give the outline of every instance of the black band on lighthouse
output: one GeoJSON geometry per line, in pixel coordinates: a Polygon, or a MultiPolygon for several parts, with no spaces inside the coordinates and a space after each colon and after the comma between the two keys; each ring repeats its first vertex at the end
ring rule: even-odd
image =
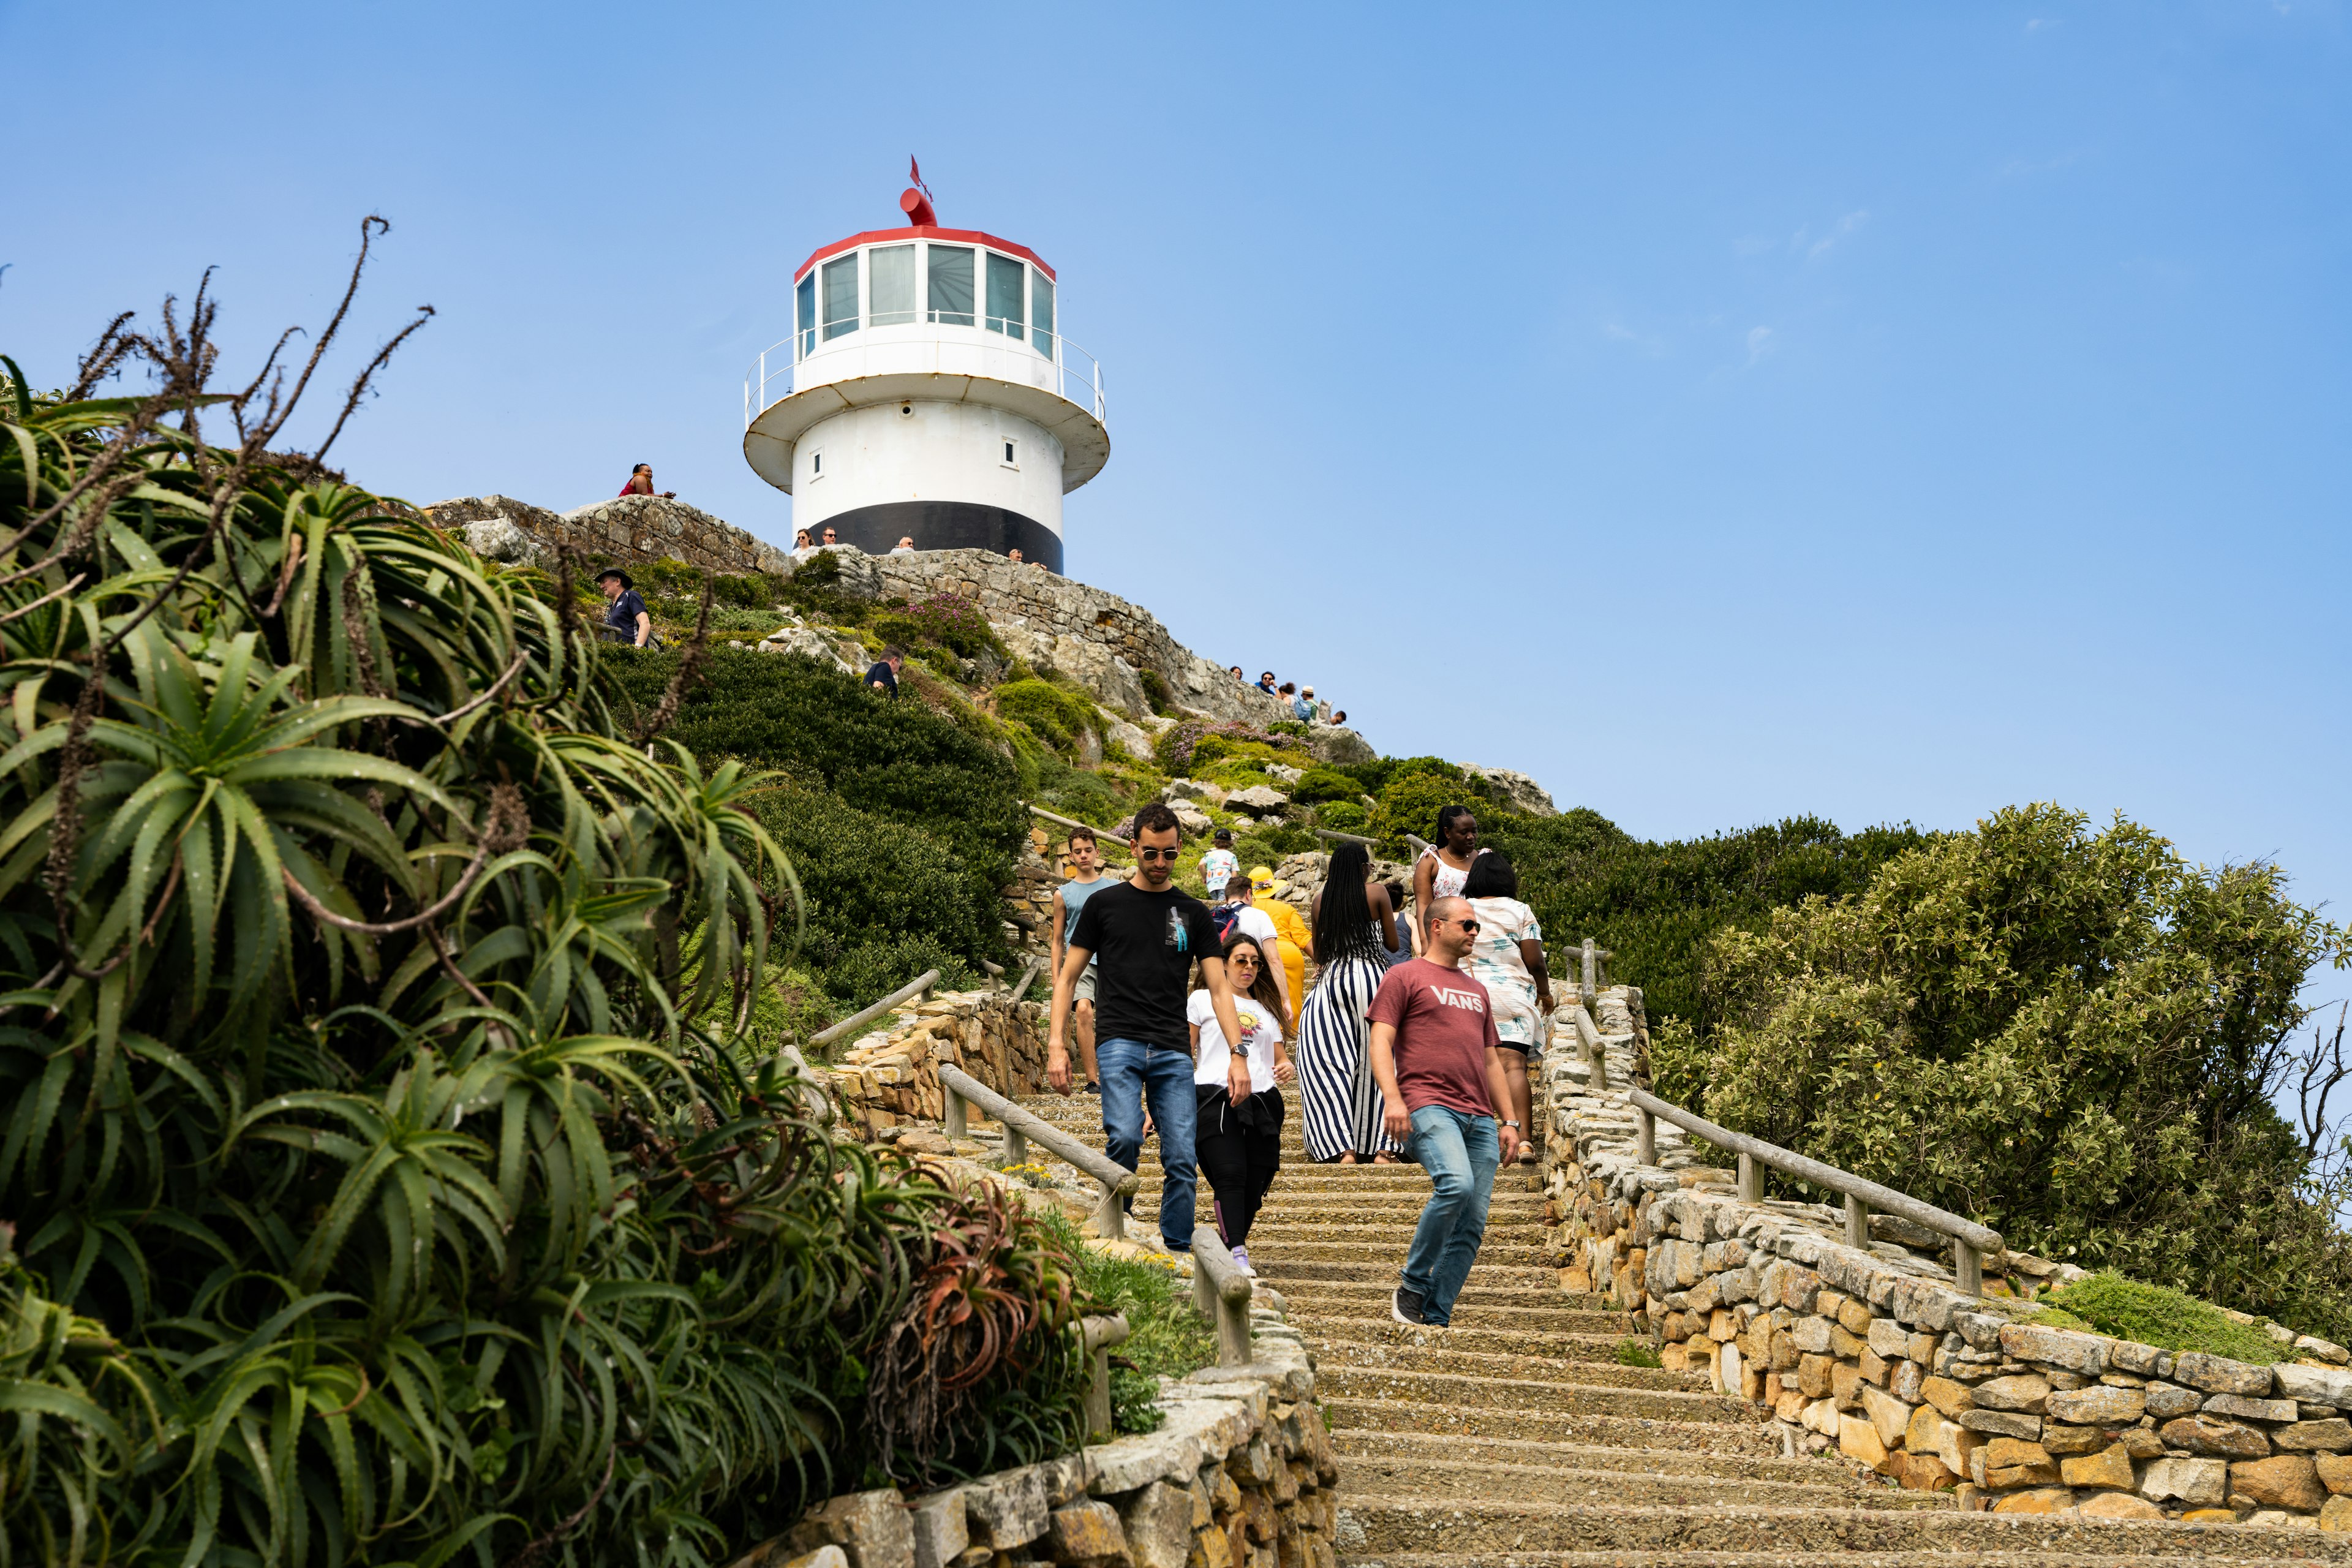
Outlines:
{"type": "Polygon", "coordinates": [[[917,550],[982,549],[1003,554],[1018,546],[1025,560],[1059,574],[1063,565],[1063,542],[1056,533],[1022,513],[978,503],[943,500],[914,500],[861,507],[827,518],[811,531],[820,536],[826,527],[836,531],[840,542],[873,554],[888,553],[902,537],[911,537],[917,550]]]}

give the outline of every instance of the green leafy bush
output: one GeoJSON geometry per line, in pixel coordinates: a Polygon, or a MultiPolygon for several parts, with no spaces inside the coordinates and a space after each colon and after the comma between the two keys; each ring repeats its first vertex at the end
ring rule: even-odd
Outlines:
{"type": "Polygon", "coordinates": [[[2175,1289],[2130,1279],[2105,1270],[2044,1295],[2040,1300],[2080,1320],[2099,1333],[2177,1352],[2200,1352],[2260,1366],[2293,1359],[2294,1352],[2258,1327],[2237,1322],[2214,1306],[2175,1289]]]}
{"type": "Polygon", "coordinates": [[[1087,700],[1050,681],[1035,679],[1011,682],[997,688],[993,695],[997,714],[1005,721],[1026,725],[1033,734],[1066,756],[1076,754],[1079,737],[1090,730],[1098,732],[1105,725],[1097,709],[1087,700]]]}
{"type": "Polygon", "coordinates": [[[1331,801],[1315,807],[1315,820],[1318,826],[1336,831],[1368,835],[1372,822],[1370,816],[1361,805],[1351,801],[1331,801]]]}
{"type": "Polygon", "coordinates": [[[1615,1346],[1614,1358],[1619,1365],[1655,1369],[1661,1366],[1661,1360],[1654,1347],[1646,1340],[1629,1336],[1620,1340],[1615,1346]]]}
{"type": "Polygon", "coordinates": [[[1172,704],[1172,693],[1165,678],[1157,669],[1146,668],[1139,672],[1139,681],[1150,710],[1154,715],[1166,715],[1171,711],[1172,704]]]}
{"type": "Polygon", "coordinates": [[[1312,731],[1305,721],[1294,720],[1276,720],[1266,726],[1267,731],[1272,734],[1300,739],[1307,739],[1312,731]]]}
{"type": "Polygon", "coordinates": [[[873,603],[841,587],[839,558],[831,551],[821,551],[796,564],[790,577],[780,587],[782,601],[803,614],[842,626],[862,625],[874,612],[873,603]]]}
{"type": "MultiPolygon", "coordinates": [[[[1026,826],[1011,761],[953,718],[909,700],[892,700],[864,689],[858,679],[800,656],[717,648],[703,665],[700,680],[682,700],[667,734],[699,755],[738,757],[830,788],[860,812],[921,828],[961,857],[969,876],[992,891],[1007,879],[1026,826]]],[[[618,660],[617,679],[642,710],[657,704],[681,656],[671,652],[618,660]]]]}
{"type": "Polygon", "coordinates": [[[959,982],[976,970],[976,959],[1002,951],[997,886],[979,879],[951,846],[919,827],[859,810],[835,792],[796,782],[783,782],[751,797],[748,806],[796,868],[806,910],[805,961],[818,973],[827,992],[845,1002],[868,1002],[937,965],[959,982]]]}
{"type": "Polygon", "coordinates": [[[1433,843],[1435,816],[1443,806],[1456,804],[1470,805],[1478,815],[1483,832],[1493,816],[1483,801],[1466,800],[1461,781],[1431,772],[1414,771],[1396,773],[1378,794],[1378,806],[1371,815],[1372,833],[1383,841],[1383,851],[1392,858],[1410,859],[1412,852],[1404,836],[1409,833],[1433,843]]]}
{"type": "Polygon", "coordinates": [[[772,926],[794,921],[790,864],[748,807],[766,781],[648,735],[677,705],[623,697],[610,659],[573,617],[573,584],[490,565],[368,493],[266,456],[289,410],[276,401],[241,403],[236,448],[204,444],[210,309],[150,340],[103,335],[85,384],[126,361],[157,374],[151,399],[32,398],[11,363],[0,418],[0,1373],[10,1433],[0,1471],[0,1544],[12,1560],[290,1565],[415,1562],[716,1563],[791,1522],[810,1500],[877,1473],[919,1483],[1066,1449],[1081,1417],[1074,1263],[1054,1237],[986,1192],[952,1192],[901,1160],[831,1141],[809,1119],[778,1046],[728,1026],[764,988],[772,926]]]}
{"type": "Polygon", "coordinates": [[[1553,943],[1573,945],[1588,935],[1612,952],[1608,977],[1642,987],[1653,1030],[1678,1017],[1704,1042],[1715,1024],[1699,976],[1708,937],[1722,929],[1761,925],[1774,910],[1815,896],[1835,899],[1859,893],[1887,859],[1929,842],[1929,836],[1906,826],[1874,828],[1850,835],[1819,818],[1797,818],[1735,833],[1676,842],[1638,841],[1591,809],[1576,808],[1551,817],[1480,812],[1481,838],[1512,856],[1528,900],[1553,943]]]}
{"type": "Polygon", "coordinates": [[[1295,760],[1287,739],[1234,722],[1221,723],[1203,720],[1190,720],[1168,729],[1155,743],[1155,758],[1162,771],[1170,776],[1181,776],[1250,745],[1269,746],[1286,760],[1295,760]]]}
{"type": "Polygon", "coordinates": [[[944,649],[961,658],[980,658],[984,653],[1003,661],[1006,652],[976,601],[956,594],[943,593],[875,614],[871,624],[878,637],[908,649],[944,649]]]}
{"type": "Polygon", "coordinates": [[[1291,786],[1289,791],[1294,800],[1307,804],[1331,802],[1357,803],[1360,797],[1368,793],[1360,782],[1349,774],[1328,765],[1317,765],[1307,770],[1303,776],[1291,786]]]}
{"type": "Polygon", "coordinates": [[[1704,982],[1717,1023],[1710,1039],[1659,1030],[1651,1050],[1662,1089],[1685,1101],[1699,1090],[1709,1118],[1987,1222],[2021,1249],[2125,1273],[2340,1339],[2352,1323],[2352,1243],[2332,1225],[2335,1196],[2310,1147],[2273,1108],[2281,1041],[2304,1020],[2297,992],[2315,961],[2340,951],[2344,934],[2286,898],[2282,873],[2268,865],[2208,870],[2184,862],[2163,839],[2124,819],[2095,834],[2082,815],[2040,805],[2000,811],[1970,833],[1944,836],[1886,860],[1858,897],[1775,910],[1759,930],[1723,929],[1709,944],[1704,982]]]}
{"type": "Polygon", "coordinates": [[[1130,1336],[1113,1354],[1114,1424],[1122,1434],[1155,1430],[1165,1421],[1158,1404],[1160,1376],[1180,1378],[1217,1360],[1214,1329],[1191,1300],[1190,1285],[1160,1261],[1115,1257],[1088,1246],[1066,1218],[1056,1214],[1046,1222],[1076,1264],[1081,1294],[1096,1304],[1088,1310],[1126,1314],[1130,1336]]]}

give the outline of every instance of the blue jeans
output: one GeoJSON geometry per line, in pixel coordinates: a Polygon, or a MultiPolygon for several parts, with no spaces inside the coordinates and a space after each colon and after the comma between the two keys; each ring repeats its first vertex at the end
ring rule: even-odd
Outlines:
{"type": "Polygon", "coordinates": [[[1196,1100],[1193,1059],[1186,1049],[1153,1048],[1138,1040],[1118,1038],[1097,1041],[1097,1054],[1107,1154],[1131,1173],[1139,1167],[1144,1105],[1147,1099],[1161,1150],[1163,1185],[1159,1215],[1160,1234],[1172,1253],[1189,1252],[1194,1226],[1197,1181],[1195,1156],[1196,1100]]]}
{"type": "Polygon", "coordinates": [[[1413,1110],[1407,1154],[1429,1173],[1434,1189],[1420,1217],[1405,1264],[1402,1285],[1423,1299],[1423,1321],[1439,1327],[1450,1322],[1452,1307],[1470,1272],[1483,1237],[1500,1149],[1496,1122],[1490,1117],[1471,1115],[1439,1105],[1413,1110]]]}

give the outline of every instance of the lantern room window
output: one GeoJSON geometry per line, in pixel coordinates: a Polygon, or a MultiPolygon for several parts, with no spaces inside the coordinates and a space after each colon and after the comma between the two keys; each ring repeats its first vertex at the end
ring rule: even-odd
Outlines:
{"type": "Polygon", "coordinates": [[[916,252],[913,244],[873,248],[868,254],[868,292],[870,310],[868,324],[876,327],[911,324],[917,320],[916,252]]]}
{"type": "Polygon", "coordinates": [[[854,253],[825,264],[823,270],[824,317],[824,336],[827,341],[858,330],[859,318],[858,257],[854,253]]]}
{"type": "Polygon", "coordinates": [[[1055,284],[1043,272],[1033,268],[1031,272],[1031,297],[1032,341],[1034,347],[1050,357],[1054,352],[1052,341],[1055,330],[1055,284]]]}
{"type": "Polygon", "coordinates": [[[1020,338],[1025,334],[1024,299],[1026,268],[1020,260],[991,252],[987,255],[987,313],[984,324],[988,330],[1020,338]]]}
{"type": "Polygon", "coordinates": [[[965,247],[928,245],[929,312],[932,323],[968,327],[975,325],[973,250],[965,247]]]}
{"type": "Polygon", "coordinates": [[[799,353],[804,355],[814,351],[816,341],[815,273],[812,272],[800,279],[796,289],[796,327],[799,342],[799,353]]]}

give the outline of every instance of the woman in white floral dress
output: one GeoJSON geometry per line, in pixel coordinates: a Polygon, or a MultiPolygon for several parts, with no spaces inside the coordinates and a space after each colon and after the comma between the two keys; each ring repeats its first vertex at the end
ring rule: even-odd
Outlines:
{"type": "Polygon", "coordinates": [[[1532,909],[1519,900],[1517,873],[1507,858],[1496,850],[1481,852],[1468,869],[1462,891],[1479,926],[1463,969],[1486,988],[1502,1050],[1505,1076],[1514,1101],[1512,1111],[1527,1132],[1520,1143],[1519,1163],[1531,1164],[1536,1159],[1528,1072],[1529,1061],[1538,1057],[1552,1004],[1540,925],[1532,909]]]}

